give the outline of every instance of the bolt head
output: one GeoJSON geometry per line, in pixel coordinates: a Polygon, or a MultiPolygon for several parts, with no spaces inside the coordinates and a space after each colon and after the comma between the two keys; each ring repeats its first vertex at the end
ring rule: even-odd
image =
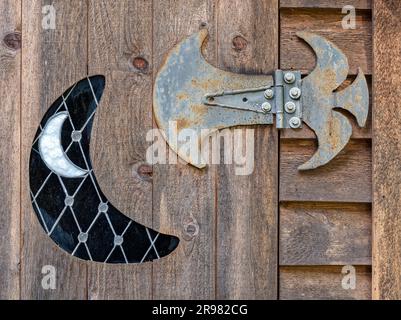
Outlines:
{"type": "Polygon", "coordinates": [[[101,213],[106,213],[108,210],[109,209],[107,203],[100,203],[98,207],[98,211],[101,213]]]}
{"type": "Polygon", "coordinates": [[[301,94],[301,89],[300,89],[297,87],[293,87],[292,89],[291,87],[289,94],[292,99],[296,99],[295,100],[300,98],[301,94]]]}
{"type": "Polygon", "coordinates": [[[285,111],[288,113],[294,113],[296,111],[296,107],[295,103],[290,101],[291,102],[287,102],[285,105],[285,111]]]}
{"type": "Polygon", "coordinates": [[[66,204],[64,205],[70,207],[73,206],[74,202],[74,198],[69,196],[68,195],[65,199],[64,203],[66,204]]]}
{"type": "Polygon", "coordinates": [[[117,245],[122,245],[122,244],[124,240],[122,236],[116,235],[114,238],[114,244],[117,245]]]}
{"type": "Polygon", "coordinates": [[[86,242],[88,238],[88,234],[86,233],[81,232],[78,236],[78,240],[79,242],[84,243],[86,242]]]}
{"type": "Polygon", "coordinates": [[[289,121],[289,124],[291,128],[295,129],[300,127],[301,126],[301,122],[300,118],[296,117],[292,117],[289,121]]]}
{"type": "Polygon", "coordinates": [[[265,98],[268,99],[272,99],[274,96],[274,91],[271,89],[266,89],[264,93],[265,98]]]}
{"type": "Polygon", "coordinates": [[[272,107],[270,103],[268,102],[264,102],[261,107],[262,111],[265,113],[267,113],[271,111],[272,109],[272,107]]]}
{"type": "Polygon", "coordinates": [[[73,131],[71,135],[72,141],[77,142],[78,142],[82,139],[82,135],[81,131],[73,131]]]}
{"type": "Polygon", "coordinates": [[[284,81],[289,84],[290,84],[296,81],[294,80],[296,79],[294,73],[290,72],[286,72],[288,73],[285,73],[284,77],[284,81]]]}

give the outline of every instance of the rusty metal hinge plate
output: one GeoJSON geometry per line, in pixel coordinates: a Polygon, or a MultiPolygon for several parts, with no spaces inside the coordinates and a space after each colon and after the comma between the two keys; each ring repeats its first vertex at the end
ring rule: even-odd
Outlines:
{"type": "Polygon", "coordinates": [[[354,116],[359,126],[365,126],[369,108],[369,93],[365,77],[361,70],[352,84],[341,91],[335,91],[347,77],[349,68],[347,58],[339,48],[323,37],[307,32],[300,32],[296,34],[308,43],[316,53],[317,61],[315,69],[302,79],[300,71],[284,71],[278,70],[272,75],[248,75],[233,73],[218,69],[207,62],[202,55],[201,48],[208,33],[205,29],[181,42],[171,51],[156,78],[154,93],[154,115],[159,128],[165,132],[165,137],[170,146],[181,158],[199,168],[204,167],[180,151],[180,144],[168,135],[168,122],[176,121],[178,130],[191,129],[198,132],[199,145],[206,136],[201,133],[202,129],[209,129],[209,134],[214,131],[238,125],[273,124],[273,115],[276,114],[276,128],[281,129],[299,129],[304,122],[315,132],[319,145],[318,149],[309,161],[299,167],[299,171],[317,168],[329,162],[343,149],[350,139],[352,129],[349,119],[336,109],[344,109],[354,116]]]}

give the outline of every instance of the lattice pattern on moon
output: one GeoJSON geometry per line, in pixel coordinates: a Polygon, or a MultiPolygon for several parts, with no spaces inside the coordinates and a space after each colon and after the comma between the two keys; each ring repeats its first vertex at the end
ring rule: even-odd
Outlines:
{"type": "Polygon", "coordinates": [[[49,109],[43,118],[33,143],[30,160],[30,189],[33,208],[46,234],[60,247],[74,256],[86,260],[107,263],[139,263],[158,259],[171,253],[177,246],[179,241],[176,237],[159,233],[132,220],[120,212],[106,199],[97,182],[93,171],[89,153],[90,136],[95,113],[105,86],[105,80],[103,76],[94,76],[82,80],[66,91],[49,109]],[[62,145],[64,162],[59,159],[61,155],[57,154],[60,163],[53,166],[47,162],[53,161],[51,157],[45,162],[43,157],[49,157],[40,152],[39,143],[45,127],[48,123],[63,113],[67,115],[61,129],[59,140],[62,145]],[[76,167],[81,168],[86,172],[82,177],[66,177],[56,169],[69,164],[65,161],[69,161],[76,167]]]}

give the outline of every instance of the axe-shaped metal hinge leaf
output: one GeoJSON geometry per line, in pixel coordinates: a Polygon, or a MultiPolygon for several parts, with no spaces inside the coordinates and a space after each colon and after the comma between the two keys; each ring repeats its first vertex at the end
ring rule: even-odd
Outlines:
{"type": "Polygon", "coordinates": [[[353,83],[342,91],[334,91],[345,81],[349,70],[347,58],[342,51],[329,41],[322,37],[311,33],[301,32],[296,35],[304,40],[314,49],[317,59],[316,68],[302,80],[300,71],[275,71],[274,75],[247,75],[228,72],[214,67],[205,60],[201,52],[202,45],[207,35],[207,31],[203,30],[181,42],[171,51],[156,78],[154,92],[154,111],[156,121],[170,146],[181,158],[195,166],[201,168],[205,166],[205,162],[197,160],[181,150],[180,143],[176,138],[177,132],[173,132],[169,126],[171,122],[176,123],[175,131],[190,129],[195,131],[198,145],[214,131],[238,125],[273,124],[273,114],[276,118],[276,128],[281,129],[300,129],[304,121],[315,133],[319,144],[318,149],[309,161],[299,167],[299,170],[314,169],[327,163],[337,155],[349,141],[352,131],[349,119],[336,109],[346,110],[355,117],[360,128],[365,125],[369,107],[369,94],[366,80],[361,70],[353,83]]]}

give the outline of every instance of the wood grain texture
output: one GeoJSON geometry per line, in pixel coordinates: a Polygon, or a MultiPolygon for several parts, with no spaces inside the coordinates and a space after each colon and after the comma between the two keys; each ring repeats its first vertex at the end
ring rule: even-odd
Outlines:
{"type": "Polygon", "coordinates": [[[21,64],[21,1],[7,0],[0,2],[0,15],[1,19],[0,30],[0,95],[1,99],[0,106],[1,113],[0,122],[0,136],[2,140],[0,147],[0,199],[1,205],[0,212],[0,299],[18,299],[20,295],[20,274],[19,270],[20,254],[20,133],[21,129],[20,122],[20,116],[21,106],[20,102],[21,64]]]}
{"type": "Polygon", "coordinates": [[[315,62],[315,56],[312,49],[302,40],[297,37],[295,33],[298,31],[309,31],[325,37],[337,45],[347,56],[350,68],[350,74],[357,74],[358,67],[361,67],[365,74],[371,74],[372,70],[372,31],[371,12],[368,10],[360,10],[356,11],[356,29],[342,29],[342,22],[343,15],[340,10],[304,9],[282,9],[280,12],[281,37],[280,54],[280,65],[281,69],[291,69],[300,70],[304,73],[308,73],[314,68],[315,62]]]}
{"type": "Polygon", "coordinates": [[[342,8],[347,5],[351,5],[358,9],[371,9],[371,4],[372,0],[351,0],[353,1],[347,0],[280,0],[280,7],[283,8],[342,8]]]}
{"type": "MultiPolygon", "coordinates": [[[[278,132],[273,126],[255,128],[255,161],[253,174],[245,176],[235,175],[234,165],[220,166],[218,170],[217,194],[217,299],[277,299],[277,194],[278,178],[277,174],[278,160],[278,132]]],[[[278,65],[278,1],[224,0],[218,2],[218,18],[217,22],[218,34],[218,67],[236,72],[249,73],[271,73],[278,65]]]]}
{"type": "MultiPolygon", "coordinates": [[[[352,126],[352,139],[371,139],[372,135],[372,98],[371,94],[372,90],[372,76],[366,76],[370,95],[370,100],[369,112],[366,124],[363,128],[359,127],[355,119],[352,115],[348,113],[344,113],[348,118],[352,126]]],[[[281,130],[280,135],[280,139],[317,139],[315,134],[305,123],[302,129],[296,130],[281,130]]],[[[341,90],[349,85],[353,82],[354,76],[353,79],[347,79],[344,83],[339,89],[341,90]]]]}
{"type": "Polygon", "coordinates": [[[371,188],[372,184],[371,177],[371,140],[351,140],[347,146],[331,162],[324,166],[317,169],[303,172],[297,170],[298,166],[305,162],[312,156],[318,146],[314,141],[308,140],[282,140],[280,150],[280,201],[307,201],[330,202],[358,202],[367,203],[371,202],[371,188]]]}
{"type": "Polygon", "coordinates": [[[347,290],[342,288],[342,280],[344,276],[342,273],[342,266],[321,266],[315,267],[280,267],[280,299],[285,300],[335,300],[333,299],[344,300],[346,299],[351,300],[362,300],[371,298],[371,268],[367,266],[356,266],[356,286],[355,290],[349,289],[347,290]]]}
{"type": "MultiPolygon", "coordinates": [[[[138,57],[147,61],[152,60],[152,2],[144,0],[120,0],[116,2],[105,0],[90,0],[89,5],[89,74],[102,74],[106,76],[106,88],[94,121],[93,136],[91,150],[95,173],[102,189],[107,197],[120,211],[141,224],[152,227],[152,190],[151,167],[147,165],[145,157],[147,147],[146,134],[152,127],[152,76],[149,65],[140,70],[134,67],[133,62],[138,57]],[[142,168],[147,168],[147,175],[143,175],[142,168]]],[[[88,276],[88,299],[151,299],[152,263],[126,265],[115,265],[90,264],[88,276]]]]}
{"type": "Polygon", "coordinates": [[[400,76],[401,68],[401,38],[401,7],[399,1],[374,1],[374,47],[375,65],[374,69],[375,79],[374,83],[373,138],[374,153],[373,164],[373,236],[374,240],[373,251],[373,299],[401,299],[401,196],[399,191],[401,180],[400,164],[401,150],[401,137],[399,126],[401,119],[400,99],[401,91],[401,80],[400,76]]]}
{"type": "MultiPolygon", "coordinates": [[[[174,253],[165,258],[153,263],[153,299],[215,299],[215,219],[215,170],[212,166],[204,170],[200,170],[188,165],[178,164],[155,165],[153,177],[153,215],[155,228],[159,228],[163,232],[176,235],[180,238],[180,244],[174,253]]],[[[202,0],[191,0],[167,1],[155,0],[153,6],[154,31],[153,35],[154,61],[154,76],[163,64],[165,55],[180,41],[195,32],[201,27],[206,27],[209,31],[209,40],[206,49],[206,58],[212,63],[216,63],[215,44],[216,38],[214,21],[215,17],[214,1],[202,0]]]]}
{"type": "Polygon", "coordinates": [[[30,150],[33,139],[42,117],[53,102],[67,89],[77,81],[86,76],[87,49],[87,6],[86,1],[75,0],[69,1],[56,0],[51,2],[42,0],[23,1],[22,12],[23,21],[22,26],[24,37],[22,49],[22,111],[22,196],[21,200],[22,214],[22,238],[21,277],[21,299],[86,299],[86,265],[83,261],[73,258],[58,248],[42,229],[32,208],[29,192],[28,170],[30,150]],[[56,290],[44,290],[41,285],[42,275],[41,270],[44,265],[53,265],[56,269],[56,290]],[[42,25],[42,7],[53,3],[57,14],[55,30],[43,30],[42,25]]]}
{"type": "Polygon", "coordinates": [[[282,203],[280,207],[280,265],[371,265],[371,204],[308,203],[282,203]]]}

